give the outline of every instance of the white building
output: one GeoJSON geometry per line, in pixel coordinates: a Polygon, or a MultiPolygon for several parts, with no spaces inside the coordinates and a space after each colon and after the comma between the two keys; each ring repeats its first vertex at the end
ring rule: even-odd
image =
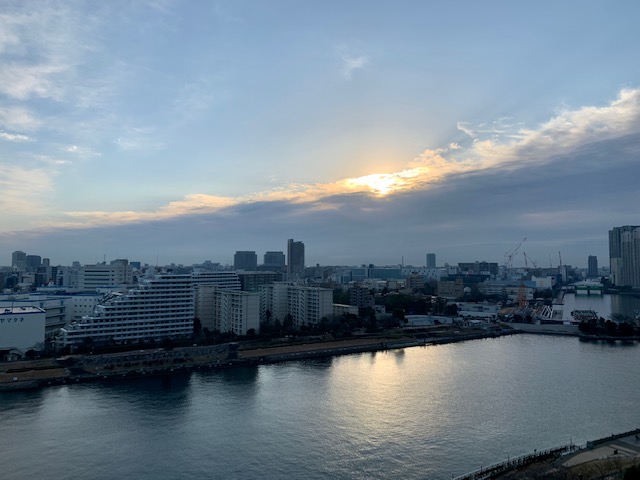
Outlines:
{"type": "Polygon", "coordinates": [[[130,290],[126,294],[114,293],[107,294],[95,308],[93,314],[71,324],[60,330],[59,345],[64,346],[82,343],[87,336],[98,342],[133,343],[142,340],[158,340],[169,337],[185,337],[192,334],[195,309],[195,295],[191,275],[158,274],[151,277],[142,279],[138,287],[130,290]]]}
{"type": "Polygon", "coordinates": [[[78,275],[78,287],[85,290],[92,290],[102,286],[129,285],[133,284],[133,270],[127,259],[120,259],[112,261],[109,265],[105,264],[86,265],[81,268],[78,275]]]}
{"type": "Polygon", "coordinates": [[[276,319],[283,321],[285,316],[289,314],[293,317],[293,326],[297,328],[318,324],[323,317],[330,317],[333,313],[333,291],[329,289],[294,285],[286,283],[277,282],[270,285],[264,286],[262,292],[262,318],[266,320],[266,309],[270,310],[272,321],[276,319]]]}
{"type": "Polygon", "coordinates": [[[7,349],[14,348],[24,352],[29,349],[40,347],[45,339],[45,313],[42,309],[31,306],[5,307],[0,308],[0,349],[7,349]]]}
{"type": "Polygon", "coordinates": [[[50,338],[58,334],[59,330],[67,323],[66,305],[69,297],[57,295],[49,295],[37,293],[29,294],[5,295],[0,297],[0,309],[19,307],[37,307],[45,312],[45,337],[50,338]]]}
{"type": "Polygon", "coordinates": [[[208,271],[206,272],[200,272],[192,274],[192,281],[194,285],[214,285],[221,289],[236,290],[241,290],[241,283],[238,274],[234,271],[208,271]]]}
{"type": "Polygon", "coordinates": [[[197,294],[196,316],[200,320],[202,328],[206,328],[212,331],[216,330],[223,333],[231,332],[237,335],[246,335],[252,328],[257,334],[259,330],[260,318],[260,293],[221,289],[214,285],[197,285],[197,294]]]}

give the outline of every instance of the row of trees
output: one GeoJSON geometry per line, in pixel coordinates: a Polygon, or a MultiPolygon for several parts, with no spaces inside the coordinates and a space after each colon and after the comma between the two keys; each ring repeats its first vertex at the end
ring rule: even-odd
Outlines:
{"type": "Polygon", "coordinates": [[[621,314],[613,314],[610,319],[606,320],[601,317],[595,320],[595,318],[580,322],[579,327],[580,332],[587,335],[600,335],[612,337],[633,337],[638,335],[639,333],[632,318],[621,314]]]}

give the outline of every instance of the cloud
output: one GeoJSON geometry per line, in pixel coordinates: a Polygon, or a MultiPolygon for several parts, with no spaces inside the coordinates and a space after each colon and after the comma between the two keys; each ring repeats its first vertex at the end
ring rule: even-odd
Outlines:
{"type": "Polygon", "coordinates": [[[343,75],[347,80],[351,80],[355,71],[365,69],[371,62],[370,57],[362,52],[363,48],[357,45],[348,45],[344,44],[337,47],[337,55],[341,63],[341,71],[343,75]]]}
{"type": "Polygon", "coordinates": [[[31,138],[25,135],[19,134],[14,134],[6,132],[0,132],[0,139],[15,142],[22,142],[29,141],[32,139],[31,138]]]}
{"type": "Polygon", "coordinates": [[[345,77],[350,80],[353,76],[353,72],[365,68],[370,62],[369,57],[364,55],[356,56],[352,56],[344,54],[341,58],[342,60],[342,72],[345,77]]]}
{"type": "Polygon", "coordinates": [[[86,147],[75,145],[69,145],[62,149],[64,152],[69,153],[79,158],[84,159],[96,157],[100,157],[101,154],[88,147],[86,147]]]}
{"type": "Polygon", "coordinates": [[[553,245],[555,252],[567,245],[578,245],[580,237],[598,249],[597,231],[605,232],[612,224],[637,223],[636,206],[640,201],[637,179],[640,148],[640,91],[625,91],[607,105],[564,111],[536,127],[521,130],[515,138],[509,131],[493,139],[478,141],[465,148],[455,144],[423,151],[401,171],[373,173],[326,183],[284,185],[270,190],[231,197],[195,193],[149,211],[74,211],[47,225],[48,229],[88,231],[105,227],[141,232],[146,228],[157,229],[171,238],[173,229],[188,230],[190,238],[209,236],[216,231],[216,243],[220,231],[259,237],[262,242],[280,235],[312,238],[328,256],[339,240],[353,245],[349,254],[373,255],[393,244],[395,252],[424,247],[425,239],[443,252],[465,252],[469,261],[481,259],[478,255],[498,251],[500,256],[515,241],[526,236],[529,240],[527,254],[544,259],[547,253],[541,245],[553,245]]]}
{"type": "Polygon", "coordinates": [[[26,108],[14,106],[14,107],[0,107],[0,126],[5,128],[14,130],[31,131],[36,130],[42,123],[39,119],[35,118],[26,108]]]}
{"type": "MultiPolygon", "coordinates": [[[[582,151],[582,146],[601,142],[597,150],[602,150],[602,142],[618,138],[618,145],[623,145],[622,140],[631,133],[638,131],[640,110],[640,91],[621,91],[619,97],[607,106],[583,108],[575,111],[565,111],[534,129],[523,131],[517,139],[510,135],[505,139],[479,141],[465,149],[454,143],[442,148],[425,150],[409,163],[409,168],[396,172],[370,174],[328,183],[286,185],[267,191],[250,193],[237,197],[225,197],[203,194],[193,194],[152,211],[96,212],[68,212],[68,216],[78,221],[80,226],[129,223],[174,218],[184,215],[219,213],[237,206],[261,203],[285,202],[291,204],[304,204],[314,211],[332,210],[339,208],[327,200],[344,195],[362,195],[366,198],[383,197],[424,191],[453,184],[460,178],[471,178],[478,186],[482,182],[499,183],[503,177],[518,169],[537,168],[562,157],[564,164],[571,158],[580,157],[584,169],[586,155],[591,160],[591,153],[582,151]]],[[[132,142],[126,148],[143,147],[132,142]]],[[[630,140],[625,148],[638,144],[630,140]]],[[[596,167],[605,168],[596,162],[596,167]]],[[[627,154],[619,158],[628,158],[627,154]]]]}
{"type": "Polygon", "coordinates": [[[0,190],[2,194],[0,198],[0,209],[7,215],[34,215],[43,213],[46,209],[45,197],[52,191],[52,178],[51,171],[46,168],[26,168],[21,166],[0,164],[0,190]]]}
{"type": "Polygon", "coordinates": [[[150,127],[129,127],[124,129],[124,134],[115,140],[116,146],[125,151],[143,151],[148,152],[153,151],[157,151],[163,148],[164,144],[157,136],[154,128],[150,127]]]}

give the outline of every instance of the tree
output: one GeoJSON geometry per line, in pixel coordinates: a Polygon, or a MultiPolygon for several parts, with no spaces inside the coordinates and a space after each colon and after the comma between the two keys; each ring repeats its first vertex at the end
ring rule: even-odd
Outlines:
{"type": "Polygon", "coordinates": [[[605,323],[605,331],[607,335],[611,336],[615,336],[617,332],[617,328],[618,328],[616,323],[608,319],[605,323]]]}
{"type": "Polygon", "coordinates": [[[194,317],[193,330],[193,335],[196,337],[200,336],[200,335],[202,331],[202,325],[200,319],[196,317],[195,319],[194,317]]]}

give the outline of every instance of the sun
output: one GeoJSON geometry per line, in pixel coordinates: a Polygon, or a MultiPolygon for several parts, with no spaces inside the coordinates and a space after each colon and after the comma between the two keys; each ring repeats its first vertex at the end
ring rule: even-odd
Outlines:
{"type": "Polygon", "coordinates": [[[403,185],[395,175],[391,174],[371,174],[366,176],[346,180],[346,186],[355,189],[363,187],[367,187],[372,192],[380,196],[385,196],[403,187],[403,185]]]}

